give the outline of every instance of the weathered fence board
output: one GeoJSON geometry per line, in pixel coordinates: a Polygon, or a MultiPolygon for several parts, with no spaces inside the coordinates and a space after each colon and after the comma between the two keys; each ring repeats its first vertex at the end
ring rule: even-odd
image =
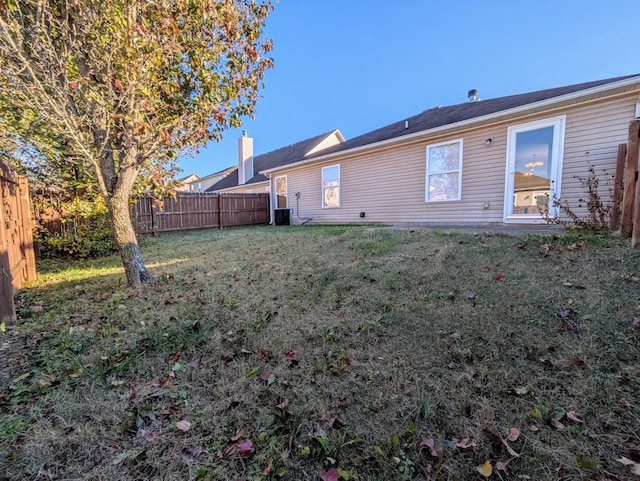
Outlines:
{"type": "Polygon", "coordinates": [[[5,165],[0,162],[0,320],[3,321],[15,319],[14,292],[21,287],[24,281],[35,279],[36,272],[28,188],[27,180],[18,176],[5,165]]]}
{"type": "Polygon", "coordinates": [[[217,228],[258,224],[267,224],[269,219],[269,194],[207,193],[189,193],[179,192],[176,197],[164,197],[160,203],[149,197],[143,197],[136,199],[131,209],[131,215],[135,230],[139,234],[188,230],[210,228],[217,228]]]}
{"type": "Polygon", "coordinates": [[[640,124],[638,120],[631,122],[629,129],[629,136],[624,175],[624,181],[622,207],[621,222],[621,230],[624,237],[631,237],[633,226],[633,211],[635,196],[635,186],[637,178],[638,164],[638,146],[639,140],[640,124]]]}

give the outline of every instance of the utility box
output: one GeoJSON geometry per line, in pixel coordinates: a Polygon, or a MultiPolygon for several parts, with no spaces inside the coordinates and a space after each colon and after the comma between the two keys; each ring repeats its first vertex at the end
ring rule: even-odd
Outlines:
{"type": "Polygon", "coordinates": [[[287,225],[291,225],[291,209],[287,208],[281,208],[277,209],[274,209],[274,225],[279,226],[287,225]]]}

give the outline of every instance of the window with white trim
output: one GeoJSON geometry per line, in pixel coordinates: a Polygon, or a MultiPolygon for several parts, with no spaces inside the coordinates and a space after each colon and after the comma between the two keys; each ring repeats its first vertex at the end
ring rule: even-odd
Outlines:
{"type": "Polygon", "coordinates": [[[287,208],[287,175],[283,176],[279,176],[275,178],[276,196],[276,208],[287,208]]]}
{"type": "Polygon", "coordinates": [[[426,185],[425,202],[448,201],[455,201],[461,199],[461,180],[463,149],[463,139],[458,139],[450,141],[428,145],[427,148],[426,171],[426,185]]]}
{"type": "Polygon", "coordinates": [[[340,164],[322,168],[322,207],[340,207],[340,164]]]}

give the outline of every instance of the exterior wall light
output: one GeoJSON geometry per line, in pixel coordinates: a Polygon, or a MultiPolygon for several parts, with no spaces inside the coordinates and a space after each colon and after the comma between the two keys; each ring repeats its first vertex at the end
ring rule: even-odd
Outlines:
{"type": "Polygon", "coordinates": [[[487,138],[485,141],[485,145],[489,146],[492,145],[493,141],[493,139],[491,138],[487,138]]]}

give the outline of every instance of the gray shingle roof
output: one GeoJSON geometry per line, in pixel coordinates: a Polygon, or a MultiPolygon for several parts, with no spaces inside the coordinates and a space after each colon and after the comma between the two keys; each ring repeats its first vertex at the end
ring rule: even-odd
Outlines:
{"type": "Polygon", "coordinates": [[[442,107],[436,107],[422,112],[413,116],[361,135],[329,148],[317,154],[313,154],[310,158],[322,155],[348,150],[370,144],[440,127],[451,124],[546,100],[587,89],[639,76],[640,74],[631,75],[601,80],[521,94],[442,107]]]}
{"type": "MultiPolygon", "coordinates": [[[[305,140],[254,157],[253,164],[255,175],[243,185],[247,185],[261,182],[265,182],[269,179],[258,172],[296,162],[304,159],[306,154],[310,151],[335,130],[332,130],[305,140]]],[[[206,190],[209,192],[236,187],[238,186],[238,173],[236,168],[236,170],[206,190]]],[[[322,149],[321,153],[326,150],[322,149]]]]}

